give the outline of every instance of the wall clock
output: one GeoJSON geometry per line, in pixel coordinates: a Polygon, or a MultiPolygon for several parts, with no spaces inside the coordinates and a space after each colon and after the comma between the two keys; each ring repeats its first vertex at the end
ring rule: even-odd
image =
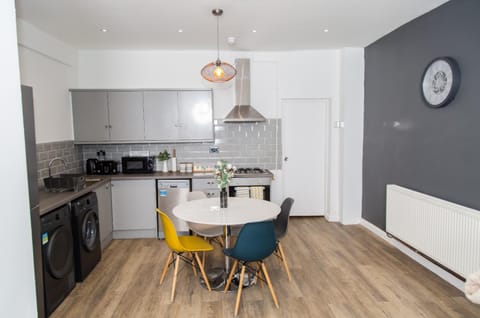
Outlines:
{"type": "Polygon", "coordinates": [[[428,106],[435,108],[444,107],[454,99],[460,84],[460,70],[457,62],[453,58],[447,57],[439,57],[430,62],[423,73],[422,80],[422,95],[425,102],[428,106]]]}

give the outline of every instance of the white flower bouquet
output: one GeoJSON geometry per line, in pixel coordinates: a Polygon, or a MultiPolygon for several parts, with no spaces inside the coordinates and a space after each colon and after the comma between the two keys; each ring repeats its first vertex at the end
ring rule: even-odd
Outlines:
{"type": "Polygon", "coordinates": [[[220,189],[226,188],[235,174],[236,168],[230,164],[229,164],[224,160],[219,160],[215,166],[214,176],[218,187],[220,189]]]}

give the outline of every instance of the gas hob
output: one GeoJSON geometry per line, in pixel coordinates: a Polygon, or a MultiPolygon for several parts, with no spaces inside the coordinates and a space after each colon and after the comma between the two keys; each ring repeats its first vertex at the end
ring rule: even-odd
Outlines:
{"type": "Polygon", "coordinates": [[[273,175],[269,170],[260,168],[237,168],[234,176],[230,184],[232,186],[245,186],[266,185],[270,185],[273,177],[273,175]]]}

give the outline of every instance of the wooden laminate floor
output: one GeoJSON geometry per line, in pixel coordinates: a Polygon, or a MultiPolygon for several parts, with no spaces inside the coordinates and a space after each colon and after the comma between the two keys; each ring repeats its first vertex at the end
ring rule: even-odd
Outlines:
{"type": "MultiPolygon", "coordinates": [[[[327,222],[321,217],[291,218],[289,232],[282,242],[294,278],[289,282],[279,260],[273,256],[266,261],[281,309],[275,308],[267,287],[258,285],[244,290],[238,317],[480,317],[480,306],[470,303],[461,292],[419,265],[359,225],[347,226],[327,222]]],[[[152,239],[116,240],[104,251],[101,262],[83,283],[78,283],[72,292],[51,316],[56,317],[233,317],[236,293],[209,292],[200,285],[190,266],[182,262],[179,273],[176,295],[173,303],[169,302],[173,273],[171,268],[163,285],[158,285],[162,269],[169,251],[164,241],[152,239]]],[[[222,265],[223,259],[219,249],[207,258],[207,266],[222,265]]]]}

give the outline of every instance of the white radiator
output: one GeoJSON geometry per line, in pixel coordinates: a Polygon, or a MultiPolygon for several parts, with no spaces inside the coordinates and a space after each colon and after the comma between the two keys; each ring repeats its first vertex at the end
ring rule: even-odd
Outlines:
{"type": "Polygon", "coordinates": [[[459,275],[465,278],[471,273],[480,270],[480,212],[469,208],[414,191],[395,185],[387,185],[386,224],[386,231],[430,258],[459,275]]]}

